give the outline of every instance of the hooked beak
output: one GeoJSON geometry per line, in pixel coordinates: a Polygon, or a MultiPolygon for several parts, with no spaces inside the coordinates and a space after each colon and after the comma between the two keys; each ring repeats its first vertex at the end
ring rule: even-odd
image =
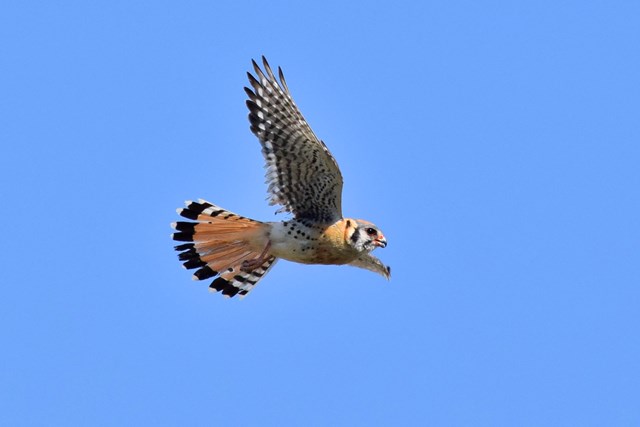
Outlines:
{"type": "Polygon", "coordinates": [[[387,242],[384,236],[380,235],[377,239],[374,240],[374,245],[380,247],[384,248],[387,246],[387,242]]]}

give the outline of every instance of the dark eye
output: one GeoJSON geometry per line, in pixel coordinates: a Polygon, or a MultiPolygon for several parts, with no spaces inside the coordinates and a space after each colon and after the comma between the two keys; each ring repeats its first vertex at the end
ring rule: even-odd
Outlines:
{"type": "Polygon", "coordinates": [[[373,236],[377,234],[377,231],[375,229],[371,228],[368,228],[365,230],[368,235],[373,236]]]}

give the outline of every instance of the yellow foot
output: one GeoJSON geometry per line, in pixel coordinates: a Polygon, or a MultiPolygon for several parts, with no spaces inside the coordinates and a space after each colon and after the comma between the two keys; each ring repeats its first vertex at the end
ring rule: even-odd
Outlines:
{"type": "Polygon", "coordinates": [[[251,272],[262,265],[265,261],[263,258],[258,258],[256,259],[243,261],[241,268],[242,271],[245,272],[249,273],[251,272]]]}
{"type": "Polygon", "coordinates": [[[241,271],[249,273],[258,268],[265,262],[268,257],[268,251],[270,248],[270,242],[266,242],[268,243],[262,252],[259,257],[251,260],[247,260],[243,261],[241,267],[241,271]]]}

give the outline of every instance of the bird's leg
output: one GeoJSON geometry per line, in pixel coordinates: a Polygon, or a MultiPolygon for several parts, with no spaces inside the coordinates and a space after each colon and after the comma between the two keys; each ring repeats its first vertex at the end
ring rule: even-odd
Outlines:
{"type": "Polygon", "coordinates": [[[267,253],[270,248],[270,241],[268,241],[264,249],[258,258],[243,261],[241,268],[242,271],[246,272],[250,272],[259,267],[265,262],[267,253]]]}

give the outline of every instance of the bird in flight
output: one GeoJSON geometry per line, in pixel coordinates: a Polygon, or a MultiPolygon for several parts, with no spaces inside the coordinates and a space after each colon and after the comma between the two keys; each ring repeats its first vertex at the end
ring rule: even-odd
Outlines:
{"type": "Polygon", "coordinates": [[[214,279],[209,287],[228,297],[247,295],[274,265],[279,258],[305,264],[349,265],[370,270],[390,279],[390,268],[370,253],[378,247],[386,248],[387,242],[381,230],[373,224],[362,219],[343,218],[341,203],[343,180],[337,163],[322,140],[317,138],[297,107],[286,84],[282,70],[278,67],[279,81],[275,76],[263,55],[263,69],[252,60],[255,76],[247,72],[251,88],[244,87],[248,97],[250,129],[260,141],[266,164],[266,178],[271,205],[282,205],[278,212],[290,212],[293,218],[278,222],[263,222],[243,217],[203,200],[186,202],[186,207],[177,210],[179,215],[191,221],[181,221],[171,224],[176,231],[171,237],[176,241],[185,242],[175,246],[185,269],[197,269],[193,276],[194,280],[214,279]]]}

